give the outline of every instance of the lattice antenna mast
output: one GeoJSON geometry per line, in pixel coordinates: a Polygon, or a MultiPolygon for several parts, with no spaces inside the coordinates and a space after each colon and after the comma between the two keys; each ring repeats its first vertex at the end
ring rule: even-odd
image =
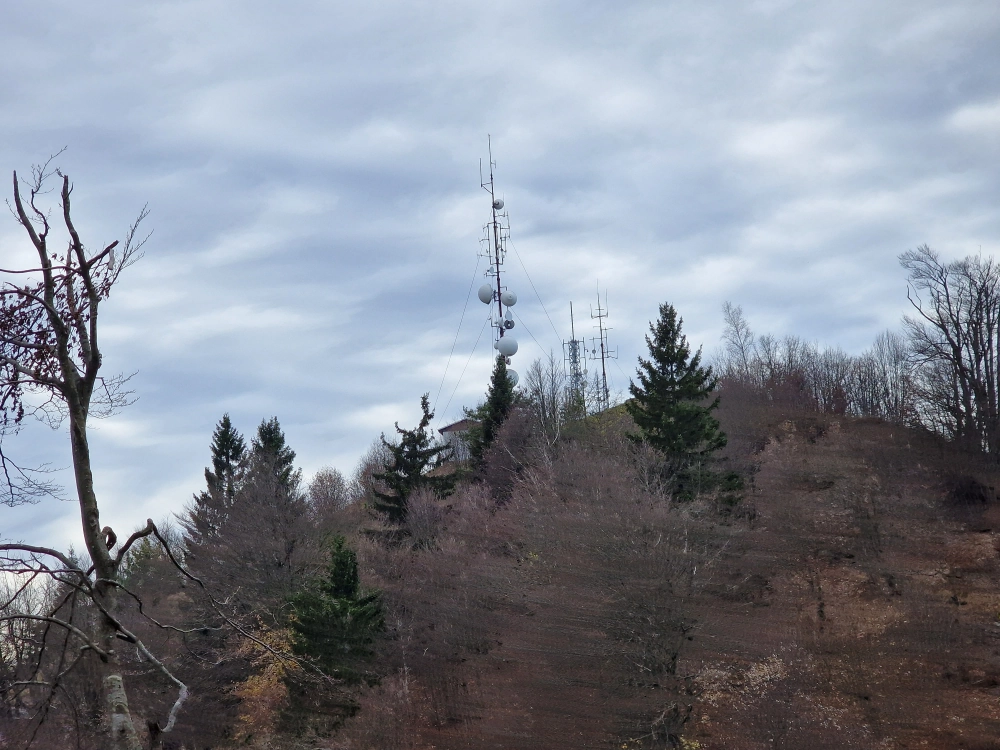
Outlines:
{"type": "Polygon", "coordinates": [[[571,340],[563,342],[564,356],[564,362],[568,365],[569,373],[569,387],[573,399],[585,409],[586,375],[585,363],[586,353],[585,341],[583,339],[577,340],[575,336],[575,325],[572,302],[570,302],[571,330],[571,340]]]}
{"type": "Polygon", "coordinates": [[[591,338],[592,345],[589,359],[601,361],[601,378],[597,395],[599,410],[603,411],[610,407],[610,397],[607,383],[606,360],[617,358],[617,348],[613,352],[608,345],[608,331],[613,330],[605,325],[605,320],[608,316],[607,301],[607,291],[603,308],[602,306],[598,289],[598,304],[596,310],[591,307],[591,318],[597,320],[597,328],[600,336],[591,338]]]}
{"type": "MultiPolygon", "coordinates": [[[[494,348],[505,357],[508,365],[518,348],[517,340],[508,332],[516,326],[511,309],[517,302],[517,295],[502,283],[502,269],[506,253],[506,244],[509,237],[509,216],[504,210],[504,200],[495,194],[494,171],[496,164],[492,159],[491,140],[489,140],[489,179],[484,179],[481,160],[480,165],[481,187],[491,196],[491,219],[484,227],[480,255],[487,258],[486,283],[479,288],[478,297],[483,303],[496,308],[491,313],[491,324],[494,330],[494,348]]],[[[518,377],[515,371],[508,369],[508,375],[516,385],[518,377]]]]}

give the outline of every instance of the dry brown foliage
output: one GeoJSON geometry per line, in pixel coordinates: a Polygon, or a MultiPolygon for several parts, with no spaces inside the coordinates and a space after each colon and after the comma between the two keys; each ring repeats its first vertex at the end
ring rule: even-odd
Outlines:
{"type": "Polygon", "coordinates": [[[550,450],[526,441],[492,469],[508,475],[509,492],[501,503],[489,486],[469,485],[438,505],[433,546],[360,544],[366,580],[384,589],[390,609],[391,635],[379,658],[387,679],[360,698],[361,710],[327,746],[339,748],[736,748],[995,748],[1000,731],[1000,532],[995,471],[930,435],[872,419],[860,420],[729,398],[720,413],[730,437],[729,464],[757,470],[745,511],[726,514],[709,497],[686,505],[672,505],[642,471],[643,458],[621,438],[626,426],[612,418],[580,427],[550,450]]]}
{"type": "MultiPolygon", "coordinates": [[[[724,466],[754,472],[748,495],[735,511],[707,497],[685,504],[672,503],[648,469],[657,458],[623,439],[631,425],[614,412],[572,427],[552,446],[515,420],[502,433],[482,475],[505,485],[501,493],[488,482],[465,483],[449,498],[415,497],[408,535],[390,532],[357,503],[330,513],[316,534],[345,533],[358,552],[363,585],[383,590],[389,629],[370,670],[382,679],[354,689],[355,713],[343,702],[324,705],[307,685],[289,687],[286,715],[266,726],[272,747],[350,750],[517,748],[683,748],[687,750],[1000,748],[1000,510],[997,469],[931,435],[881,421],[805,412],[725,391],[719,415],[730,439],[724,466]]],[[[222,749],[249,705],[230,689],[214,704],[209,691],[245,681],[254,673],[253,656],[213,652],[211,634],[186,637],[194,697],[181,736],[222,749]],[[217,668],[197,670],[199,659],[224,656],[217,668]]],[[[161,616],[175,616],[189,606],[183,594],[149,603],[161,616]]],[[[178,649],[178,639],[164,634],[160,650],[178,649]]],[[[151,689],[143,701],[165,701],[151,689]]]]}
{"type": "Polygon", "coordinates": [[[695,623],[687,601],[711,581],[718,556],[733,530],[709,532],[715,517],[709,502],[679,508],[644,490],[636,480],[631,452],[618,429],[598,429],[589,437],[604,449],[583,443],[561,445],[559,455],[547,454],[520,422],[512,421],[499,439],[484,474],[500,476],[510,489],[500,494],[486,483],[464,485],[456,494],[440,502],[435,545],[389,545],[363,540],[359,551],[367,581],[385,591],[392,634],[380,658],[391,677],[361,699],[361,709],[330,746],[340,748],[475,747],[596,747],[635,739],[642,745],[664,744],[681,733],[693,684],[676,670],[695,623]]]}

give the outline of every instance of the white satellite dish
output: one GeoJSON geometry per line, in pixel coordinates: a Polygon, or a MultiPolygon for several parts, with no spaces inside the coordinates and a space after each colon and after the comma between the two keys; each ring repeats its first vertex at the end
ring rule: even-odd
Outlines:
{"type": "Polygon", "coordinates": [[[496,198],[493,203],[493,207],[495,210],[499,210],[503,209],[504,205],[504,201],[500,198],[496,198]]]}
{"type": "Polygon", "coordinates": [[[496,348],[503,356],[508,357],[512,356],[518,351],[518,345],[516,339],[513,337],[508,335],[501,338],[497,343],[496,348]]]}
{"type": "Polygon", "coordinates": [[[490,304],[493,298],[493,287],[489,284],[483,284],[478,291],[478,298],[485,304],[490,304]]]}
{"type": "Polygon", "coordinates": [[[517,301],[517,295],[512,291],[507,290],[501,294],[501,300],[504,306],[510,307],[515,305],[517,301]]]}
{"type": "Polygon", "coordinates": [[[517,385],[519,381],[518,373],[514,370],[508,368],[507,373],[508,377],[511,381],[513,385],[517,385]]]}

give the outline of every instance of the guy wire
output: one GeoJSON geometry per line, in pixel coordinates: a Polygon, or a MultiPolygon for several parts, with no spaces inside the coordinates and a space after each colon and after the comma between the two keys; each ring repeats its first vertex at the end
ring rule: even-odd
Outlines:
{"type": "Polygon", "coordinates": [[[478,274],[478,269],[481,261],[481,257],[477,255],[477,263],[467,295],[458,327],[451,349],[444,373],[440,382],[438,391],[435,398],[434,407],[436,408],[447,374],[462,326],[475,281],[478,274]]]}
{"type": "MultiPolygon", "coordinates": [[[[472,351],[461,373],[454,389],[443,411],[446,412],[457,391],[466,370],[471,361],[486,326],[491,320],[491,314],[485,320],[477,338],[472,351]]],[[[443,420],[439,417],[438,424],[440,424],[443,420]]]]}
{"type": "Polygon", "coordinates": [[[516,246],[513,242],[508,240],[508,241],[516,256],[539,302],[554,332],[561,347],[562,345],[562,338],[558,332],[542,301],[542,300],[517,250],[516,246]]]}

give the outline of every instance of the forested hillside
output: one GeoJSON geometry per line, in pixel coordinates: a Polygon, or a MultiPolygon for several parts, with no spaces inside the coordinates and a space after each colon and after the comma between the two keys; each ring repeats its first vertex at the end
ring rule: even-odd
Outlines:
{"type": "MultiPolygon", "coordinates": [[[[862,356],[752,333],[739,308],[726,306],[725,347],[713,370],[687,342],[677,310],[663,303],[626,403],[587,414],[587,394],[569,392],[554,363],[535,362],[517,390],[500,355],[484,402],[469,410],[468,461],[457,462],[429,430],[433,415],[425,395],[419,425],[376,440],[350,479],[330,467],[305,481],[277,417],[263,419],[247,440],[225,414],[212,435],[204,484],[177,519],[148,523],[127,536],[93,524],[86,553],[3,543],[0,682],[5,699],[0,728],[3,746],[46,748],[115,748],[328,750],[464,748],[1000,748],[1000,518],[995,350],[1000,308],[992,263],[974,259],[943,266],[929,250],[902,256],[914,288],[929,299],[903,334],[885,334],[862,356]]],[[[96,264],[83,258],[66,272],[86,279],[96,264]]]]}
{"type": "MultiPolygon", "coordinates": [[[[647,747],[754,748],[995,747],[1000,725],[996,708],[1000,686],[1000,514],[993,469],[931,435],[877,420],[826,415],[782,406],[723,388],[719,417],[730,438],[726,462],[754,472],[742,501],[712,492],[685,504],[672,503],[651,468],[656,459],[623,438],[630,422],[617,410],[572,426],[555,445],[548,445],[525,411],[511,416],[487,458],[487,482],[465,482],[445,500],[421,492],[412,499],[406,544],[385,542],[391,527],[380,526],[360,503],[329,510],[303,530],[270,528],[276,517],[257,512],[227,545],[227,611],[248,606],[242,621],[263,643],[279,647],[290,631],[280,628],[282,599],[267,592],[278,580],[261,576],[276,538],[298,539],[305,548],[326,534],[341,533],[358,555],[362,587],[381,591],[386,621],[371,658],[352,661],[360,676],[328,681],[232,635],[166,632],[155,641],[194,693],[166,747],[412,748],[647,747]]],[[[160,596],[176,573],[150,548],[151,561],[136,564],[130,581],[156,619],[205,619],[194,583],[160,596]]],[[[129,677],[142,688],[131,708],[156,715],[172,702],[149,667],[135,659],[129,677]]],[[[71,732],[73,724],[48,722],[36,742],[37,747],[61,747],[56,731],[71,732]]],[[[66,691],[85,709],[87,692],[70,680],[66,691]]]]}
{"type": "Polygon", "coordinates": [[[876,420],[825,416],[764,404],[749,398],[724,398],[721,419],[731,437],[730,461],[751,461],[759,470],[745,499],[735,507],[709,496],[679,507],[666,500],[622,437],[625,420],[607,415],[548,452],[505,434],[499,475],[514,469],[508,449],[520,460],[509,501],[494,510],[488,487],[469,485],[437,508],[433,544],[419,550],[391,549],[359,540],[366,575],[386,592],[391,636],[380,648],[382,684],[361,694],[361,709],[329,746],[347,748],[588,747],[783,748],[995,748],[1000,734],[1000,507],[991,488],[996,473],[929,435],[876,420]]]}

